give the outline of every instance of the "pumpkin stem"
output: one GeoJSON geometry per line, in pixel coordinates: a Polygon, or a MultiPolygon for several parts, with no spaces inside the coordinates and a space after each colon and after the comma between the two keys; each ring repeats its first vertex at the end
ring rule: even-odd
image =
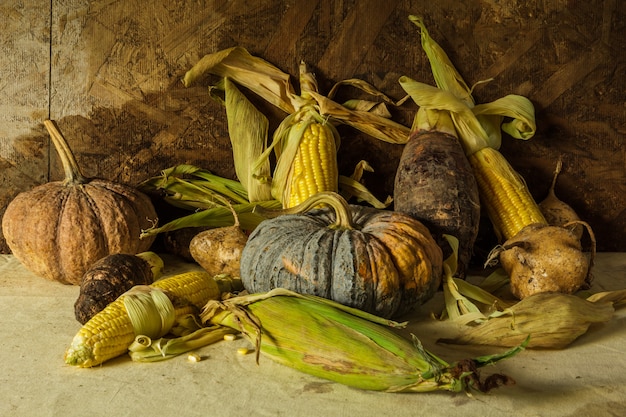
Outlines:
{"type": "Polygon", "coordinates": [[[341,229],[348,230],[357,228],[353,222],[352,214],[348,202],[342,196],[335,192],[325,191],[313,195],[301,203],[293,207],[284,209],[276,210],[268,209],[258,205],[253,210],[265,217],[269,218],[287,214],[300,214],[322,205],[330,206],[334,211],[336,215],[336,221],[328,227],[332,229],[341,229]]]}
{"type": "Polygon", "coordinates": [[[44,124],[50,136],[54,146],[61,160],[65,174],[64,184],[78,184],[86,182],[87,178],[83,175],[73,154],[67,142],[54,121],[45,119],[44,124]]]}

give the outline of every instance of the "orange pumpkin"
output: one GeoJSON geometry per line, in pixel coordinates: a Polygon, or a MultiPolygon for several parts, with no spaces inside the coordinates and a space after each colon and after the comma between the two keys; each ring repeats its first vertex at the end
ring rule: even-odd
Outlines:
{"type": "Polygon", "coordinates": [[[90,179],[83,176],[65,139],[53,121],[44,122],[63,164],[65,179],[44,184],[17,195],[7,207],[2,220],[3,234],[12,253],[27,269],[40,276],[67,284],[79,284],[82,276],[96,260],[115,253],[127,253],[134,254],[147,251],[155,237],[140,239],[141,231],[154,225],[157,220],[157,215],[150,198],[133,187],[101,179],[90,179]]]}

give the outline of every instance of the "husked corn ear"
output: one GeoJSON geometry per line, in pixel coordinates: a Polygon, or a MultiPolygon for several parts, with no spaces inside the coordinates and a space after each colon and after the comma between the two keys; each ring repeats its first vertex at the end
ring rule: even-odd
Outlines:
{"type": "Polygon", "coordinates": [[[292,207],[301,203],[311,196],[322,191],[338,192],[338,182],[337,151],[333,133],[327,123],[311,122],[304,131],[302,138],[294,159],[290,176],[288,180],[288,185],[285,189],[288,197],[282,200],[286,202],[286,208],[292,207]]]}
{"type": "Polygon", "coordinates": [[[495,231],[499,238],[504,241],[514,236],[522,229],[530,224],[536,223],[547,224],[542,212],[530,193],[523,179],[511,166],[501,153],[493,148],[486,147],[469,156],[469,160],[472,167],[479,188],[481,200],[494,226],[495,231]]]}
{"type": "MultiPolygon", "coordinates": [[[[125,353],[133,342],[138,333],[128,313],[124,298],[129,296],[130,292],[126,292],[94,316],[79,330],[65,354],[64,360],[68,364],[83,367],[93,367],[125,353]]],[[[221,293],[217,281],[207,273],[202,271],[195,271],[181,274],[159,280],[149,286],[160,290],[170,299],[174,314],[177,319],[193,312],[197,314],[204,305],[211,299],[220,297],[221,293]]],[[[170,329],[162,328],[160,333],[166,333],[170,329]]],[[[149,318],[161,320],[160,316],[149,318]]],[[[159,335],[146,335],[152,338],[159,335]]]]}
{"type": "Polygon", "coordinates": [[[171,298],[175,308],[183,313],[185,311],[190,312],[195,309],[201,310],[208,300],[220,298],[221,292],[220,286],[214,277],[203,271],[194,271],[184,273],[154,282],[151,286],[157,288],[164,290],[171,298]]]}
{"type": "Polygon", "coordinates": [[[469,387],[485,391],[494,386],[491,382],[481,383],[475,371],[476,368],[510,356],[518,352],[521,348],[514,349],[502,355],[467,360],[450,365],[425,350],[416,338],[411,342],[391,330],[388,326],[399,327],[403,325],[315,296],[298,294],[279,288],[266,293],[232,298],[222,301],[209,301],[201,315],[202,321],[238,329],[256,347],[257,361],[260,353],[278,362],[309,374],[361,389],[400,392],[421,392],[439,390],[459,391],[469,387]]]}

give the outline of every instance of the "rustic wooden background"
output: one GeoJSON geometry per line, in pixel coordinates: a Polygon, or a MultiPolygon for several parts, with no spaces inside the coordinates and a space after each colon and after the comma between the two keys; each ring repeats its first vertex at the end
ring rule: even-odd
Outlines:
{"type": "MultiPolygon", "coordinates": [[[[335,82],[350,77],[363,78],[397,99],[403,95],[396,80],[403,74],[431,84],[430,70],[419,45],[419,30],[406,19],[409,14],[422,14],[433,37],[440,42],[469,84],[492,77],[492,81],[475,89],[477,101],[489,101],[511,92],[528,96],[537,106],[538,134],[530,142],[504,140],[502,151],[526,180],[538,201],[546,195],[557,158],[562,155],[564,166],[556,192],[593,226],[600,251],[626,251],[626,20],[626,2],[618,0],[569,1],[565,0],[442,0],[435,2],[428,0],[199,0],[195,1],[25,0],[0,7],[1,38],[0,89],[0,215],[15,194],[63,175],[41,123],[47,117],[58,121],[86,174],[134,184],[180,162],[200,165],[224,176],[235,176],[223,109],[207,97],[206,84],[184,89],[179,79],[202,55],[239,44],[295,76],[300,58],[312,65],[324,92],[335,82]]],[[[381,199],[392,192],[393,177],[402,146],[384,144],[342,127],[344,138],[339,154],[342,173],[350,174],[355,162],[366,158],[377,171],[366,175],[367,184],[381,199]]],[[[395,112],[399,120],[410,124],[414,109],[409,106],[395,112]]],[[[266,108],[275,124],[281,115],[266,108]]],[[[0,252],[8,251],[0,232],[0,252]]]]}

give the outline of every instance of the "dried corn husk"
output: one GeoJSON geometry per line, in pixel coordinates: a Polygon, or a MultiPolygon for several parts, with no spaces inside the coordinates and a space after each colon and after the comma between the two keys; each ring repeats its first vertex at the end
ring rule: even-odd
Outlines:
{"type": "MultiPolygon", "coordinates": [[[[511,94],[488,103],[475,104],[471,89],[465,82],[444,51],[430,36],[421,17],[410,15],[409,20],[419,27],[421,32],[421,44],[429,60],[437,88],[413,80],[405,76],[400,78],[400,84],[420,107],[430,110],[444,110],[450,112],[459,136],[468,155],[488,146],[498,150],[501,144],[502,131],[517,139],[528,140],[534,136],[536,129],[534,106],[526,97],[511,94]]],[[[490,80],[483,80],[478,83],[483,83],[490,80]]]]}
{"type": "Polygon", "coordinates": [[[255,108],[239,90],[233,82],[226,78],[224,82],[229,135],[233,151],[234,164],[236,175],[248,193],[249,202],[263,201],[272,199],[270,179],[270,161],[266,160],[252,167],[251,161],[257,160],[267,147],[268,129],[269,122],[265,116],[255,108]]]}
{"type": "Polygon", "coordinates": [[[210,326],[208,327],[199,327],[193,332],[176,337],[170,338],[161,338],[153,339],[144,335],[137,336],[129,348],[129,354],[132,360],[136,362],[155,362],[170,359],[179,355],[223,340],[225,335],[238,333],[232,328],[221,326],[210,326]]]}
{"type": "Polygon", "coordinates": [[[316,296],[302,295],[279,288],[267,293],[232,298],[222,301],[208,302],[201,315],[203,322],[231,327],[241,331],[248,340],[255,345],[258,363],[259,354],[309,374],[361,389],[397,392],[419,392],[446,390],[455,392],[470,388],[485,391],[511,379],[501,375],[492,375],[483,382],[478,379],[477,368],[511,356],[522,350],[523,345],[499,355],[495,355],[449,364],[423,348],[416,336],[412,342],[400,336],[387,326],[398,327],[405,324],[389,321],[316,296]]]}
{"type": "Polygon", "coordinates": [[[601,323],[610,320],[614,312],[613,302],[609,301],[600,301],[594,302],[572,295],[557,293],[539,293],[528,297],[508,308],[490,314],[485,321],[480,324],[472,326],[464,326],[457,337],[450,339],[441,339],[439,342],[461,344],[477,344],[499,346],[515,346],[530,336],[529,348],[548,348],[561,349],[566,347],[580,336],[586,333],[590,325],[594,323],[601,323]]]}

